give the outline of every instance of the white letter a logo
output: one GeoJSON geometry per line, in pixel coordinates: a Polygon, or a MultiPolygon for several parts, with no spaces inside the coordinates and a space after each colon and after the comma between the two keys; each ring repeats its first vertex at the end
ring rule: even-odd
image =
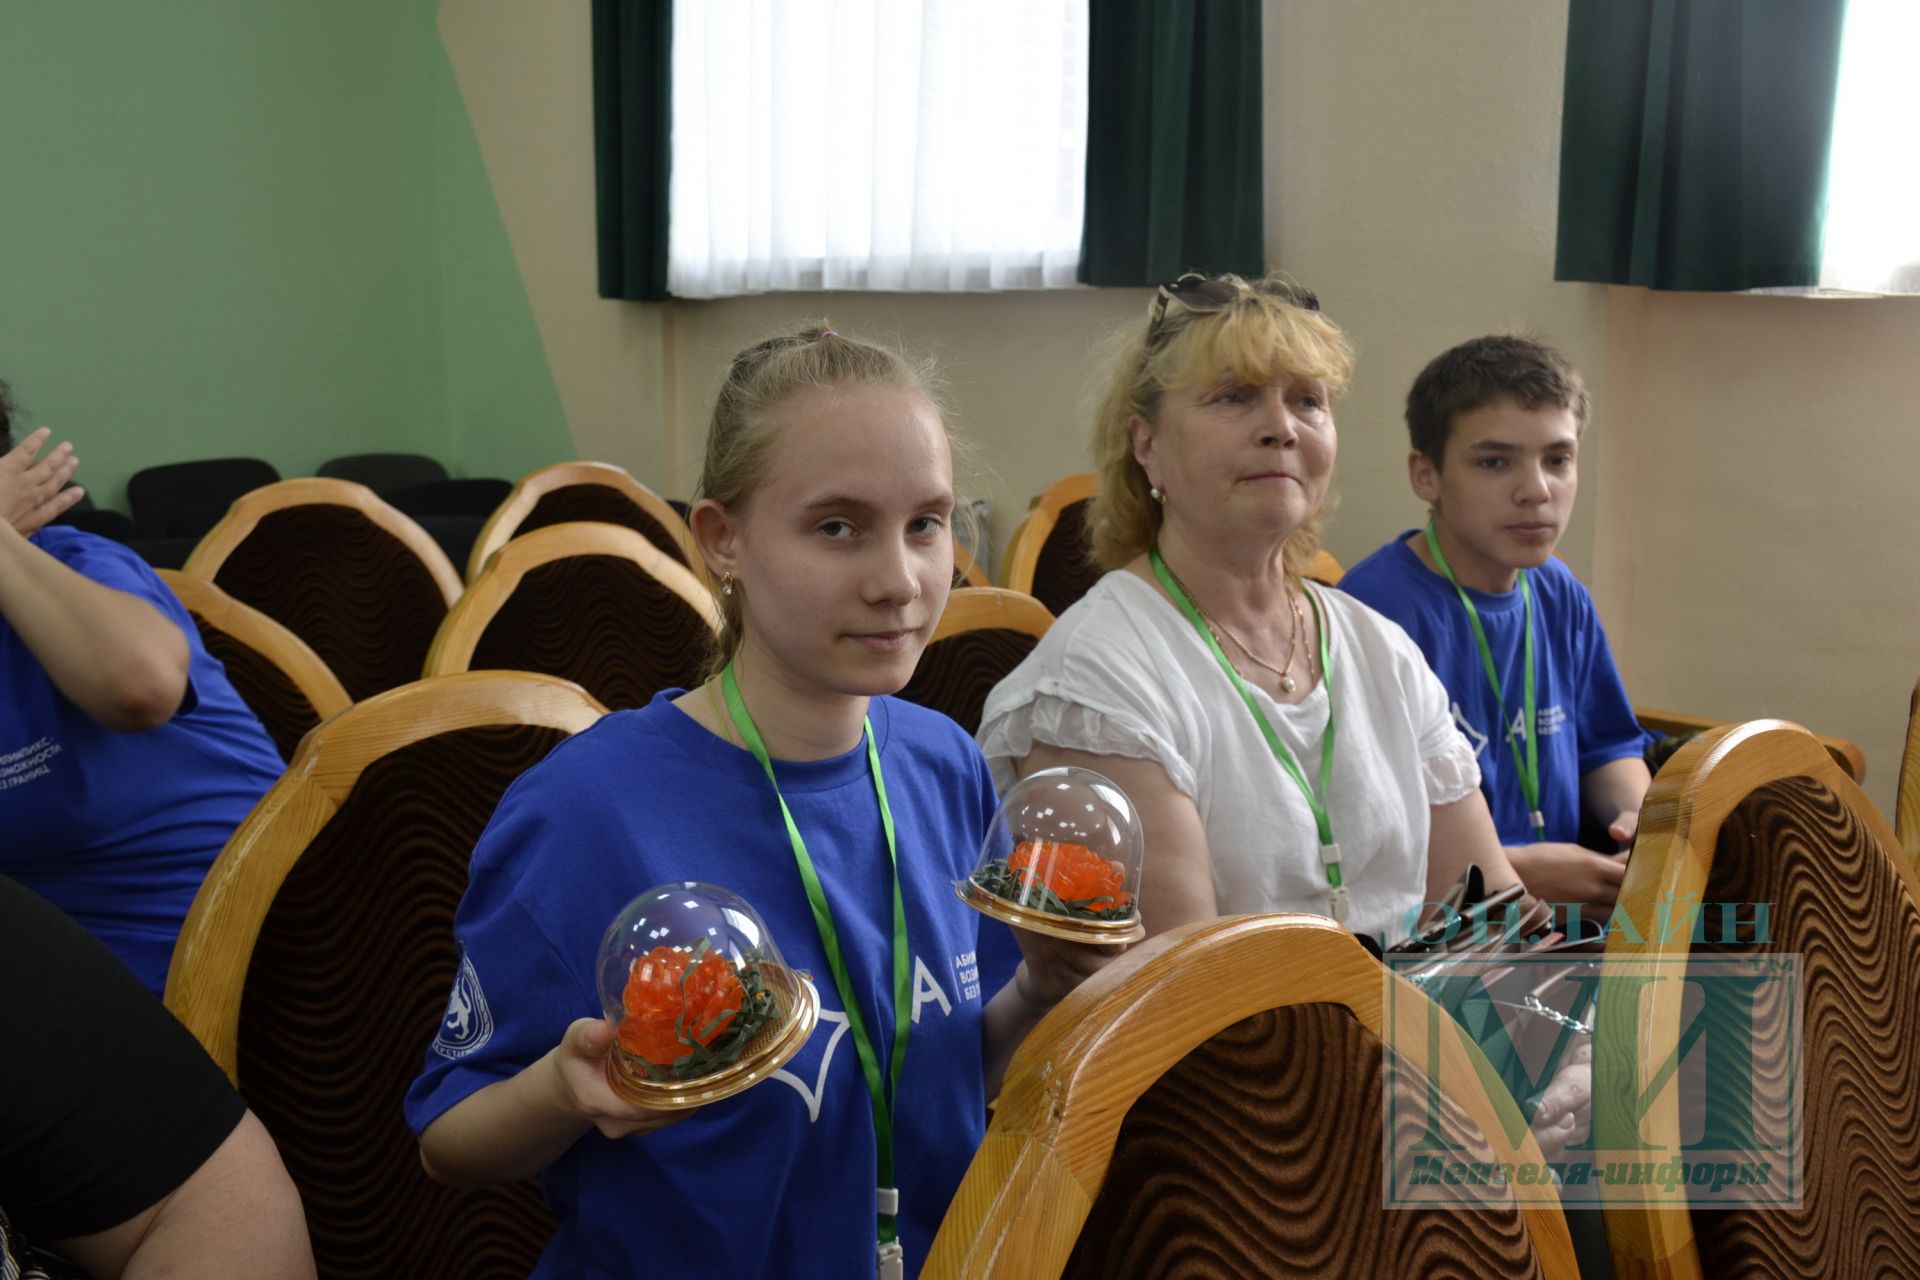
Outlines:
{"type": "Polygon", "coordinates": [[[952,1011],[950,1002],[937,980],[918,955],[914,956],[915,964],[913,1003],[911,1013],[911,1022],[918,1025],[923,1004],[937,1002],[945,1015],[950,1017],[952,1011]]]}

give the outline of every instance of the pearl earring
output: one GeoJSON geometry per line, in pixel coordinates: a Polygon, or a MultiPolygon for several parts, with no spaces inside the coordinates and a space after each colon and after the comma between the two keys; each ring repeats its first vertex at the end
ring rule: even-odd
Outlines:
{"type": "Polygon", "coordinates": [[[1164,492],[1157,487],[1150,486],[1149,491],[1150,497],[1156,502],[1164,505],[1166,501],[1166,496],[1164,492]]]}
{"type": "Polygon", "coordinates": [[[721,594],[730,597],[734,594],[734,577],[730,574],[725,574],[722,579],[721,586],[721,594]]]}

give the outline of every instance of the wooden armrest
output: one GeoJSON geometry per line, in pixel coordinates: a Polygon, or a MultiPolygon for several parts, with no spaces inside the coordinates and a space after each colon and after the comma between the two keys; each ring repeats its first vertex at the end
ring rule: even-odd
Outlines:
{"type": "MultiPolygon", "coordinates": [[[[1656,734],[1681,735],[1697,733],[1733,722],[1724,719],[1710,718],[1636,706],[1635,715],[1643,727],[1656,734]]],[[[1856,784],[1864,782],[1866,766],[1862,750],[1851,740],[1815,734],[1816,738],[1838,764],[1856,784]]]]}

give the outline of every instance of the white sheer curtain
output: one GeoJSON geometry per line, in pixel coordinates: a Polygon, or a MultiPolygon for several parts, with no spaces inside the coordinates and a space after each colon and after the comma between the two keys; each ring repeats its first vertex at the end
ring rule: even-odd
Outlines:
{"type": "Polygon", "coordinates": [[[858,289],[931,291],[1055,287],[1074,284],[1080,249],[1086,138],[1087,0],[675,0],[668,288],[676,296],[698,298],[778,290],[858,289]]]}
{"type": "Polygon", "coordinates": [[[1913,0],[1849,0],[1845,23],[1830,169],[1821,279],[1821,287],[1868,292],[1920,293],[1920,110],[1920,4],[1913,0]]]}

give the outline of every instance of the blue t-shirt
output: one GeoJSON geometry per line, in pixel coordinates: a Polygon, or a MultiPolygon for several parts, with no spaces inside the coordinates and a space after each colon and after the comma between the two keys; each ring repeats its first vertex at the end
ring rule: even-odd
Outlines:
{"type": "MultiPolygon", "coordinates": [[[[632,898],[658,883],[694,879],[731,889],[759,911],[788,965],[813,974],[822,1020],[798,1055],[764,1082],[654,1134],[614,1141],[590,1131],[543,1173],[543,1188],[562,1224],[535,1276],[869,1277],[875,1266],[876,1147],[868,1092],[771,787],[756,760],[670,705],[679,690],[659,694],[646,708],[610,714],[559,746],[508,791],[477,847],[455,927],[462,955],[447,1018],[405,1103],[416,1133],[477,1089],[515,1074],[555,1047],[574,1018],[603,1015],[594,969],[604,930],[632,898]]],[[[870,715],[895,825],[911,959],[912,1025],[894,1118],[901,1235],[910,1275],[924,1264],[933,1235],[984,1132],[981,1006],[1012,973],[1010,932],[961,904],[950,883],[970,873],[997,801],[983,757],[961,729],[945,716],[884,696],[871,701],[870,715]]],[[[780,785],[824,886],[868,1031],[887,1073],[893,1039],[891,893],[884,836],[863,746],[832,760],[775,764],[780,785]]]]}
{"type": "MultiPolygon", "coordinates": [[[[1643,755],[1649,739],[1634,715],[1588,592],[1561,560],[1553,558],[1527,575],[1534,605],[1540,792],[1547,841],[1576,842],[1581,830],[1581,776],[1613,760],[1643,755]]],[[[1342,577],[1339,587],[1404,627],[1449,692],[1456,723],[1476,749],[1484,788],[1502,843],[1517,846],[1534,840],[1525,799],[1472,628],[1451,582],[1426,567],[1405,541],[1409,531],[1360,561],[1342,577]]],[[[1518,587],[1502,594],[1466,589],[1480,616],[1502,685],[1508,718],[1524,754],[1523,668],[1524,604],[1518,587]]]]}
{"type": "Polygon", "coordinates": [[[90,580],[153,604],[182,630],[190,650],[188,691],[181,707],[166,724],[144,733],[119,733],[101,726],[58,691],[46,671],[5,619],[0,617],[0,870],[64,910],[101,940],[157,994],[162,992],[175,940],[205,873],[235,828],[282,772],[282,761],[264,728],[234,690],[218,660],[208,653],[188,612],[142,560],[123,544],[67,527],[50,525],[33,535],[31,543],[90,580]]]}

